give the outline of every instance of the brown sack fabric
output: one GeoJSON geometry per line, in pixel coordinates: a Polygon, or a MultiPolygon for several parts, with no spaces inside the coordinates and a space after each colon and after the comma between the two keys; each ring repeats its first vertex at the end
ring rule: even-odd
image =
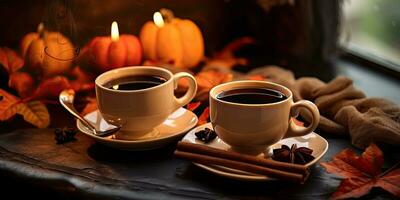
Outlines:
{"type": "MultiPolygon", "coordinates": [[[[366,98],[365,94],[353,86],[352,80],[345,77],[338,77],[328,83],[325,83],[318,79],[310,77],[306,77],[295,80],[294,76],[292,72],[275,66],[267,66],[269,67],[258,68],[250,72],[249,75],[259,74],[266,78],[266,80],[286,86],[293,91],[295,101],[302,99],[310,100],[317,105],[321,114],[321,120],[318,128],[327,133],[339,135],[344,135],[349,134],[351,138],[352,144],[359,148],[366,148],[371,142],[395,145],[400,145],[400,107],[394,103],[384,99],[376,98],[366,98]]],[[[301,112],[301,115],[307,120],[309,114],[301,112]]]]}

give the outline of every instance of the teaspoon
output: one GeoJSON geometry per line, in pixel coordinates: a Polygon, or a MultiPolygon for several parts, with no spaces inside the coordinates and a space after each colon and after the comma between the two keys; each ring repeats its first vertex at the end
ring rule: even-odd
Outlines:
{"type": "Polygon", "coordinates": [[[117,127],[110,129],[104,131],[98,130],[92,124],[82,117],[79,114],[75,108],[73,104],[74,99],[75,95],[75,91],[71,89],[69,89],[61,92],[59,96],[59,100],[62,106],[85,125],[88,129],[92,130],[93,134],[97,136],[103,137],[111,135],[119,130],[122,127],[117,127]]]}

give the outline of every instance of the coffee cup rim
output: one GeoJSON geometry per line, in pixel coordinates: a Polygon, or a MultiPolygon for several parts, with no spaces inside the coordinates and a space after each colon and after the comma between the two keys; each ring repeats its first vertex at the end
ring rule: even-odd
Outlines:
{"type": "MultiPolygon", "coordinates": [[[[259,107],[272,105],[276,105],[284,103],[291,100],[293,95],[293,93],[286,87],[282,85],[275,83],[267,81],[247,80],[240,80],[236,81],[233,81],[217,85],[212,88],[209,93],[210,98],[211,98],[216,101],[226,104],[231,105],[242,106],[255,107],[259,107]],[[216,92],[214,91],[221,87],[232,84],[236,84],[239,83],[260,83],[273,85],[278,87],[282,88],[289,94],[286,99],[281,101],[272,103],[256,104],[251,104],[237,103],[226,101],[221,100],[216,97],[219,93],[214,95],[211,95],[216,92]]],[[[244,87],[240,87],[243,88],[247,88],[245,85],[244,87]]],[[[237,89],[239,88],[234,88],[237,89]]]]}
{"type": "MultiPolygon", "coordinates": [[[[104,72],[96,77],[95,81],[95,85],[99,87],[104,90],[112,92],[121,93],[132,93],[143,92],[152,90],[163,87],[165,85],[171,82],[173,78],[172,79],[173,75],[172,72],[166,69],[160,67],[154,66],[126,66],[128,67],[123,67],[114,69],[104,72]],[[169,75],[168,80],[163,83],[159,84],[159,85],[148,88],[136,90],[114,90],[106,87],[99,83],[101,78],[105,78],[103,77],[106,76],[117,71],[124,70],[131,70],[134,69],[150,69],[159,70],[165,72],[169,75]]],[[[162,77],[165,78],[167,77],[162,77]]]]}

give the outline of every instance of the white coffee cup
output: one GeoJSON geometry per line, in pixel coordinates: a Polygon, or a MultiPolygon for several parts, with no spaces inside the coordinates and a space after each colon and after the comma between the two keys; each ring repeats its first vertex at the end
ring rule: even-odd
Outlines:
{"type": "Polygon", "coordinates": [[[123,126],[116,135],[117,139],[132,140],[154,131],[154,128],[164,122],[171,113],[190,102],[195,96],[197,88],[197,84],[195,78],[187,72],[181,72],[174,75],[169,71],[163,68],[146,66],[131,66],[112,70],[105,72],[97,77],[95,81],[96,95],[99,110],[103,118],[109,123],[118,126],[123,126]],[[106,87],[108,83],[127,77],[136,75],[145,75],[161,77],[167,81],[155,86],[138,90],[117,90],[106,87]],[[180,98],[175,97],[174,91],[177,87],[179,79],[186,78],[189,83],[188,91],[180,98]]]}
{"type": "Polygon", "coordinates": [[[231,146],[232,150],[248,154],[258,154],[267,152],[269,146],[277,142],[283,138],[306,135],[314,130],[318,126],[320,115],[317,107],[309,101],[301,100],[294,103],[292,92],[287,88],[281,85],[264,81],[252,81],[238,81],[230,82],[216,86],[210,90],[210,117],[212,125],[219,138],[231,146]],[[274,103],[258,104],[247,104],[230,102],[222,100],[216,97],[222,92],[242,88],[264,88],[276,90],[284,94],[288,98],[274,103]],[[299,126],[295,124],[292,118],[297,116],[299,112],[299,108],[303,108],[311,112],[312,120],[309,126],[305,127],[299,126]]]}

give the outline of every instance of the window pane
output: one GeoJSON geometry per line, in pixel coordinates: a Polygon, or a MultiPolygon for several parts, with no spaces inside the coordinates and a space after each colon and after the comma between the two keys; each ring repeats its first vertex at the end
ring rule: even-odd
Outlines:
{"type": "Polygon", "coordinates": [[[400,0],[347,0],[343,2],[343,18],[341,40],[341,44],[351,52],[384,64],[400,72],[400,0]]]}

